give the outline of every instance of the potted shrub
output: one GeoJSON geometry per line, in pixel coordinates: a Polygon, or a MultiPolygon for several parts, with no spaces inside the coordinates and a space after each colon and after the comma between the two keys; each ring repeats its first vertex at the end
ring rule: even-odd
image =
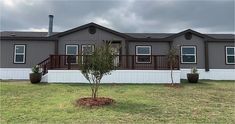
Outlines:
{"type": "Polygon", "coordinates": [[[33,67],[32,68],[32,73],[30,73],[30,79],[31,83],[36,84],[36,83],[40,83],[42,75],[42,74],[38,65],[37,65],[33,67]]]}
{"type": "Polygon", "coordinates": [[[191,69],[191,73],[188,73],[187,76],[188,82],[193,83],[197,83],[199,78],[199,74],[196,72],[198,71],[196,67],[194,67],[191,69]]]}

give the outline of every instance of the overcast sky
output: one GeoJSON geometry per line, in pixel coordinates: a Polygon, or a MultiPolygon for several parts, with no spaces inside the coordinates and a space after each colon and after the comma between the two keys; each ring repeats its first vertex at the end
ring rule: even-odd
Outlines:
{"type": "Polygon", "coordinates": [[[114,0],[110,1],[106,0],[63,0],[0,0],[0,31],[47,31],[48,27],[48,14],[54,14],[54,31],[58,32],[67,30],[91,22],[93,22],[121,32],[137,32],[141,33],[144,32],[149,33],[166,32],[179,32],[183,30],[191,28],[192,29],[204,33],[234,33],[235,24],[234,23],[234,0],[118,0],[114,0]]]}

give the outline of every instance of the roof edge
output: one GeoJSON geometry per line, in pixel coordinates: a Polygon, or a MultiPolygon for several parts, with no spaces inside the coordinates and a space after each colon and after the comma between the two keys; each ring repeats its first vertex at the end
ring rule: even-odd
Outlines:
{"type": "Polygon", "coordinates": [[[49,36],[50,37],[61,37],[65,35],[69,34],[82,30],[91,26],[95,26],[95,27],[100,29],[103,30],[104,30],[115,35],[125,38],[132,38],[132,37],[123,33],[121,33],[119,32],[105,27],[97,24],[93,22],[83,25],[79,26],[75,28],[70,29],[63,32],[60,32],[60,33],[49,36]]]}

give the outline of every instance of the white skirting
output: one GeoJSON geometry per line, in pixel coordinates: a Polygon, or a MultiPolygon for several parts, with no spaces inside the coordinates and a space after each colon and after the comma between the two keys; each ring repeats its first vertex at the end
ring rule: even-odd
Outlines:
{"type": "MultiPolygon", "coordinates": [[[[199,79],[203,79],[216,80],[235,80],[235,69],[210,69],[210,71],[206,72],[205,69],[198,69],[199,77],[199,79]]],[[[187,79],[187,73],[188,73],[192,70],[190,69],[180,69],[181,71],[181,79],[187,79]]]]}
{"type": "MultiPolygon", "coordinates": [[[[111,73],[111,75],[105,75],[101,81],[103,83],[171,83],[170,72],[170,70],[116,70],[111,73]]],[[[43,77],[43,81],[51,83],[88,83],[88,81],[87,81],[79,70],[49,70],[47,75],[46,75],[43,77]]],[[[180,72],[178,69],[177,71],[173,71],[173,76],[175,84],[176,83],[180,83],[180,72]]]]}
{"type": "Polygon", "coordinates": [[[16,80],[28,80],[29,78],[29,73],[31,73],[31,69],[29,68],[0,68],[0,79],[5,80],[15,79],[16,80]]]}
{"type": "MultiPolygon", "coordinates": [[[[117,70],[112,72],[112,75],[108,75],[103,78],[102,82],[107,83],[167,83],[171,82],[170,77],[170,70],[117,70]]],[[[43,77],[42,81],[45,82],[65,82],[63,83],[69,82],[74,83],[79,82],[86,83],[87,81],[83,76],[79,70],[49,70],[49,73],[43,77]]],[[[205,69],[198,69],[200,79],[221,80],[235,80],[235,69],[210,69],[210,71],[205,73],[205,69]]],[[[0,68],[0,79],[5,80],[11,79],[20,80],[28,80],[29,78],[29,73],[31,73],[31,69],[29,68],[0,68]]],[[[174,78],[175,82],[179,83],[181,78],[182,79],[187,79],[187,75],[190,71],[190,69],[180,69],[182,70],[174,71],[174,78]]]]}

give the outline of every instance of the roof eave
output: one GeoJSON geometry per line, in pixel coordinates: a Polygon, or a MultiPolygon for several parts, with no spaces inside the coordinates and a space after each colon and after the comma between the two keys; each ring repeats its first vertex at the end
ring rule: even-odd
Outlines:
{"type": "Polygon", "coordinates": [[[235,39],[209,39],[206,41],[213,42],[235,42],[235,39]]]}
{"type": "Polygon", "coordinates": [[[8,37],[4,36],[3,38],[1,35],[0,40],[32,40],[45,41],[57,41],[57,39],[56,38],[44,37],[8,37]]]}
{"type": "Polygon", "coordinates": [[[48,36],[51,37],[60,37],[64,36],[68,34],[74,33],[74,32],[82,30],[91,26],[94,26],[101,29],[113,34],[124,38],[132,38],[132,37],[123,33],[121,33],[116,31],[102,26],[94,23],[92,22],[93,23],[89,23],[78,27],[62,32],[54,35],[48,36]]]}
{"type": "Polygon", "coordinates": [[[140,41],[147,42],[171,42],[172,40],[171,39],[161,38],[131,38],[127,40],[130,42],[142,42],[140,41]]]}

